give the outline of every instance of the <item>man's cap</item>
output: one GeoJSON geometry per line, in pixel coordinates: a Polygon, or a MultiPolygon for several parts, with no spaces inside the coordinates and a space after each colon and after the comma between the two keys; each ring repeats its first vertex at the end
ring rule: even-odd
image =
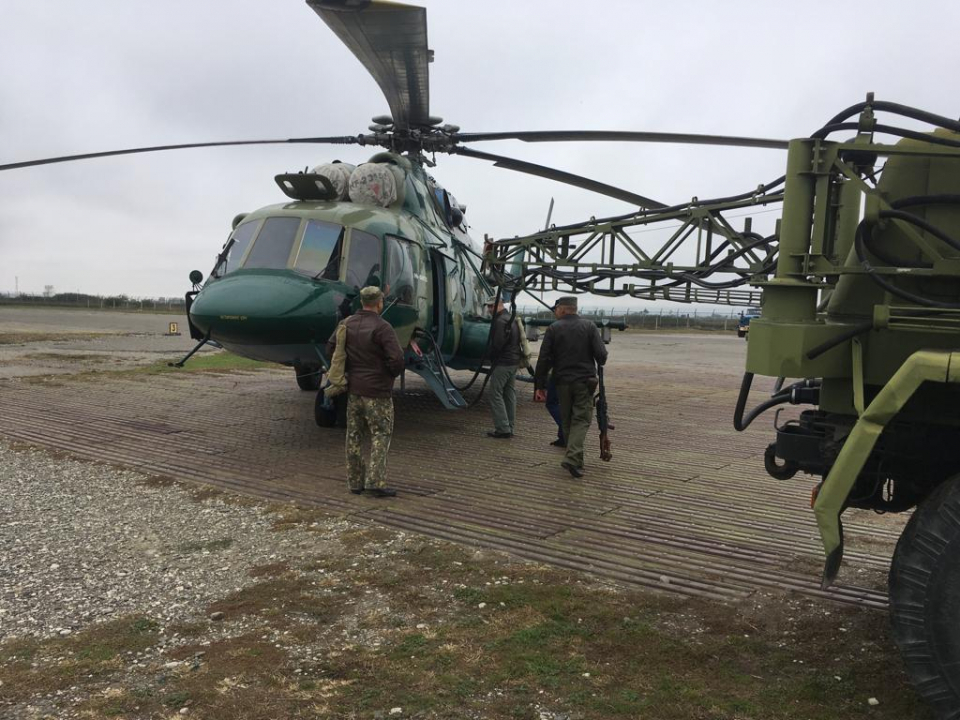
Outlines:
{"type": "Polygon", "coordinates": [[[558,298],[554,305],[554,309],[561,307],[571,307],[576,310],[578,306],[578,301],[577,297],[573,296],[565,296],[558,298]]]}
{"type": "Polygon", "coordinates": [[[497,304],[498,300],[496,295],[490,295],[485,298],[484,303],[485,306],[493,305],[497,304]]]}
{"type": "Polygon", "coordinates": [[[379,301],[383,296],[382,290],[376,286],[366,286],[360,290],[360,294],[361,302],[365,305],[372,305],[379,301]]]}

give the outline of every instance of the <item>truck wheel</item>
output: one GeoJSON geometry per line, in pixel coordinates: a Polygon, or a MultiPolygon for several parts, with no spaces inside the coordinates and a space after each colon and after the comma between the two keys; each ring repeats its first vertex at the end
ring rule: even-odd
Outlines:
{"type": "Polygon", "coordinates": [[[743,338],[746,336],[746,332],[743,330],[738,329],[737,332],[737,337],[739,338],[743,338]]]}
{"type": "Polygon", "coordinates": [[[320,386],[321,375],[318,367],[296,365],[294,367],[296,374],[296,379],[298,387],[304,391],[316,391],[320,386]]]}
{"type": "Polygon", "coordinates": [[[902,655],[909,676],[918,693],[933,707],[939,718],[958,718],[960,714],[960,626],[957,620],[957,609],[960,605],[960,476],[955,476],[939,486],[922,502],[905,528],[897,545],[889,574],[890,612],[893,635],[902,655]]]}

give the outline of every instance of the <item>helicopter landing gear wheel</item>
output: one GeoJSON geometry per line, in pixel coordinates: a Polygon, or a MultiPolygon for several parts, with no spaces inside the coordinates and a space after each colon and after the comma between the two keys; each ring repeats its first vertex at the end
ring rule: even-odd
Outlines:
{"type": "Polygon", "coordinates": [[[335,397],[332,402],[333,407],[327,407],[325,401],[325,396],[322,388],[318,390],[315,401],[315,420],[318,426],[327,428],[337,426],[346,427],[347,400],[347,394],[340,395],[335,397]]]}
{"type": "Polygon", "coordinates": [[[933,707],[939,718],[960,718],[960,625],[955,617],[960,601],[960,476],[954,476],[939,486],[922,502],[905,528],[897,545],[889,576],[891,626],[894,638],[901,652],[909,676],[918,693],[933,707]]]}
{"type": "Polygon", "coordinates": [[[325,406],[325,395],[322,388],[317,391],[315,402],[315,420],[317,425],[321,427],[334,427],[336,424],[337,416],[336,405],[329,408],[325,406]]]}
{"type": "Polygon", "coordinates": [[[309,366],[295,365],[296,379],[298,387],[304,391],[317,391],[320,385],[321,375],[318,367],[309,366]]]}

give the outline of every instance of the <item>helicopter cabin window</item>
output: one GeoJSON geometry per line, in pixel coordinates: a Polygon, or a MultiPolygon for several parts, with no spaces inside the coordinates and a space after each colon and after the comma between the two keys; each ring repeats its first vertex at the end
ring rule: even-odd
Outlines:
{"type": "Polygon", "coordinates": [[[388,256],[387,277],[386,285],[389,295],[396,297],[399,303],[410,305],[414,305],[416,300],[415,273],[419,258],[412,243],[388,235],[386,239],[388,256]]]}
{"type": "Polygon", "coordinates": [[[234,231],[224,256],[213,274],[219,277],[237,269],[259,226],[259,221],[251,221],[239,225],[234,231]]]}
{"type": "Polygon", "coordinates": [[[281,269],[287,268],[289,259],[300,225],[300,218],[292,217],[274,217],[266,220],[244,264],[244,269],[260,268],[281,269]]]}
{"type": "Polygon", "coordinates": [[[345,228],[340,225],[318,220],[309,220],[306,225],[302,241],[294,265],[294,269],[308,274],[316,279],[339,280],[340,264],[345,228]]]}
{"type": "Polygon", "coordinates": [[[358,289],[371,285],[382,287],[382,248],[380,238],[368,233],[352,228],[350,238],[345,281],[347,285],[358,289]]]}

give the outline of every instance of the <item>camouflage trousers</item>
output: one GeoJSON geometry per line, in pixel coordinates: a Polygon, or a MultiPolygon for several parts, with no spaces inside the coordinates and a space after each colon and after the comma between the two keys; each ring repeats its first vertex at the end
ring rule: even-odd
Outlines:
{"type": "Polygon", "coordinates": [[[347,478],[349,489],[365,489],[382,488],[386,486],[386,474],[387,456],[392,436],[394,413],[392,398],[371,398],[350,394],[347,407],[346,452],[347,478]],[[365,452],[365,442],[369,443],[369,450],[365,452]]]}

